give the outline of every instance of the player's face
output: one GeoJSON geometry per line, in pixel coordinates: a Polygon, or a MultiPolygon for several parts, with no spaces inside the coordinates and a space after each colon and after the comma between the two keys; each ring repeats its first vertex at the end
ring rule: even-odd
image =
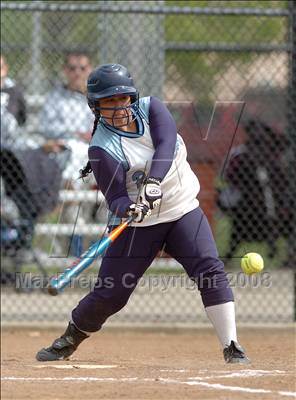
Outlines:
{"type": "Polygon", "coordinates": [[[132,120],[132,112],[130,108],[126,108],[130,106],[131,102],[130,96],[126,95],[120,95],[116,96],[107,98],[99,100],[100,112],[101,116],[107,121],[107,123],[115,127],[120,128],[118,127],[128,126],[132,120]]]}

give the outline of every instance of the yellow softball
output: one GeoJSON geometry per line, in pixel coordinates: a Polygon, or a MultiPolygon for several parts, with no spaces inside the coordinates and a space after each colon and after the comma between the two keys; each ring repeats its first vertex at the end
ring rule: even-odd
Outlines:
{"type": "Polygon", "coordinates": [[[245,274],[250,275],[262,271],[264,267],[264,261],[260,254],[256,253],[247,253],[241,260],[241,267],[245,274]]]}

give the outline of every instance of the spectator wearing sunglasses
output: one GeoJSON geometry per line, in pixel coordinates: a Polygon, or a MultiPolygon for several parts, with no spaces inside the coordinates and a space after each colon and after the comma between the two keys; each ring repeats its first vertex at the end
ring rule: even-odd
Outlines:
{"type": "Polygon", "coordinates": [[[40,114],[40,131],[45,140],[43,147],[46,152],[55,154],[58,162],[63,171],[63,179],[75,181],[77,169],[81,164],[82,160],[87,156],[88,143],[91,136],[93,121],[93,116],[89,108],[85,97],[87,78],[92,69],[91,60],[87,54],[76,52],[70,52],[65,57],[62,73],[63,71],[64,82],[57,85],[46,97],[43,108],[40,114]]]}

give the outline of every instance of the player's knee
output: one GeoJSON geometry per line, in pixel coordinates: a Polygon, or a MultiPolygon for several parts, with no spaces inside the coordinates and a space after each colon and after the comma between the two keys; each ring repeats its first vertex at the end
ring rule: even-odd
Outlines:
{"type": "Polygon", "coordinates": [[[222,261],[218,259],[209,258],[204,260],[196,265],[195,268],[192,272],[191,277],[196,283],[199,289],[200,290],[206,288],[214,288],[220,285],[222,282],[227,281],[227,277],[224,270],[224,265],[222,261]]]}
{"type": "Polygon", "coordinates": [[[103,305],[103,306],[106,311],[106,312],[111,313],[110,315],[115,313],[122,309],[127,303],[128,301],[128,297],[125,297],[127,296],[121,297],[116,295],[104,300],[103,305]]]}
{"type": "Polygon", "coordinates": [[[234,301],[233,294],[232,289],[231,289],[227,275],[225,272],[223,263],[218,260],[217,263],[215,263],[209,268],[203,272],[198,275],[196,282],[202,298],[203,303],[206,307],[208,306],[220,304],[230,301],[234,301]]]}
{"type": "Polygon", "coordinates": [[[72,312],[72,317],[73,321],[76,325],[80,329],[87,332],[94,332],[100,330],[103,324],[109,317],[117,312],[124,307],[128,300],[128,298],[121,298],[117,296],[111,296],[104,298],[95,296],[92,292],[91,294],[81,301],[78,305],[72,312]]]}

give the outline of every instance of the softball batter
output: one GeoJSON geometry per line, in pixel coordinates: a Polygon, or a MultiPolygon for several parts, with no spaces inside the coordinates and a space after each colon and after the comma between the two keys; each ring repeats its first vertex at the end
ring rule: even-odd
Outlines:
{"type": "Polygon", "coordinates": [[[105,197],[110,211],[109,229],[121,223],[121,219],[133,215],[135,220],[108,249],[103,258],[98,278],[98,283],[90,293],[83,298],[72,312],[72,318],[64,334],[53,342],[52,346],[40,350],[36,356],[38,361],[52,361],[66,359],[76,350],[79,344],[93,333],[99,331],[106,320],[125,306],[137,283],[162,248],[182,265],[190,278],[196,282],[207,314],[215,329],[223,349],[224,358],[227,363],[245,363],[249,361],[244,351],[237,341],[233,292],[229,286],[223,263],[219,259],[213,236],[206,217],[200,207],[196,197],[200,189],[199,182],[186,160],[187,153],[183,140],[177,132],[175,123],[169,111],[159,99],[152,97],[139,98],[139,94],[127,69],[120,64],[106,64],[95,69],[89,76],[87,88],[88,103],[95,116],[95,121],[89,149],[89,162],[82,172],[82,177],[93,171],[98,185],[105,197]]]}

